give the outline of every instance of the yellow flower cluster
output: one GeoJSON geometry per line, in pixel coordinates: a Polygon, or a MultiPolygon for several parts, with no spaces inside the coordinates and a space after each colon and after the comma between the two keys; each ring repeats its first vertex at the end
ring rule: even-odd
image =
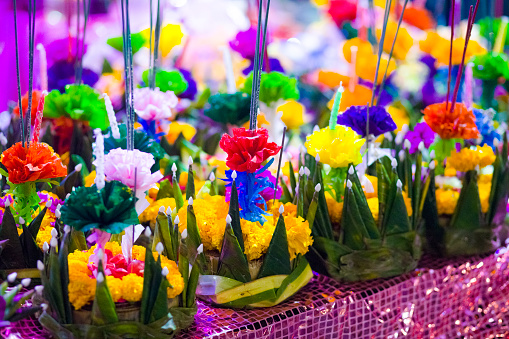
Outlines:
{"type": "Polygon", "coordinates": [[[163,205],[166,211],[170,206],[172,210],[176,207],[176,203],[174,198],[163,198],[153,202],[140,214],[139,219],[140,223],[148,223],[155,222],[160,208],[163,205]]]}
{"type": "MultiPolygon", "coordinates": [[[[95,249],[95,245],[87,251],[76,251],[68,255],[69,275],[69,299],[74,308],[78,310],[93,300],[95,295],[96,282],[95,278],[91,277],[91,273],[88,267],[89,259],[95,249]]],[[[129,302],[136,302],[141,300],[143,288],[143,277],[131,273],[121,278],[116,278],[112,276],[107,276],[106,281],[114,302],[125,300],[129,302]]],[[[168,289],[168,298],[173,298],[179,295],[184,289],[184,281],[175,262],[161,255],[161,265],[169,270],[167,277],[170,286],[168,289]]],[[[132,250],[133,258],[137,260],[145,260],[145,247],[135,245],[132,250]]],[[[120,244],[113,242],[108,242],[105,246],[105,250],[110,250],[113,256],[123,253],[120,244]]],[[[154,257],[158,256],[158,252],[153,252],[154,257]]]]}
{"type": "MultiPolygon", "coordinates": [[[[221,248],[226,224],[225,220],[230,206],[226,202],[224,196],[215,195],[214,197],[204,193],[203,199],[195,199],[193,205],[194,211],[196,216],[197,226],[199,230],[202,242],[205,250],[220,250],[221,248]]],[[[185,202],[183,207],[179,210],[178,214],[180,222],[179,227],[180,232],[187,228],[187,202],[185,202]]]]}
{"type": "Polygon", "coordinates": [[[329,165],[334,168],[345,167],[352,163],[355,165],[359,164],[362,160],[361,152],[360,151],[366,139],[361,138],[357,133],[350,128],[338,124],[333,131],[328,127],[316,131],[311,135],[307,137],[305,145],[309,154],[313,156],[319,155],[321,162],[329,165]]]}
{"type": "Polygon", "coordinates": [[[468,148],[464,148],[459,151],[461,152],[453,152],[447,160],[447,165],[451,166],[454,169],[461,172],[466,172],[474,169],[478,166],[482,168],[492,164],[495,160],[496,157],[491,147],[487,145],[481,146],[476,146],[475,149],[468,148]]]}

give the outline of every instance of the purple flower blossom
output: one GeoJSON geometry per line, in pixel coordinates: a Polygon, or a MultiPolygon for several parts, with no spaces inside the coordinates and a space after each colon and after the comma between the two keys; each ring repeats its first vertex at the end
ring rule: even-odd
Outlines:
{"type": "Polygon", "coordinates": [[[253,60],[255,56],[256,42],[256,36],[257,30],[255,27],[251,27],[245,31],[238,32],[234,39],[229,42],[231,49],[239,53],[244,58],[253,60]]]}
{"type": "Polygon", "coordinates": [[[366,137],[367,120],[368,108],[369,110],[369,134],[376,137],[387,132],[394,131],[397,127],[390,114],[386,111],[384,107],[378,106],[351,106],[343,113],[338,116],[337,123],[351,128],[361,136],[366,137]]]}
{"type": "Polygon", "coordinates": [[[63,205],[64,203],[65,202],[57,198],[52,197],[50,194],[43,192],[37,192],[38,195],[41,200],[40,204],[41,204],[45,205],[48,201],[51,201],[51,204],[48,209],[50,212],[55,213],[56,210],[58,205],[63,205]]]}
{"type": "Polygon", "coordinates": [[[194,100],[197,93],[197,84],[195,80],[193,78],[191,72],[185,69],[181,68],[178,68],[179,72],[181,73],[184,78],[184,79],[188,84],[188,86],[186,90],[177,96],[180,98],[194,100]]]}
{"type": "MultiPolygon", "coordinates": [[[[48,89],[51,90],[56,89],[62,93],[65,92],[65,86],[69,84],[73,84],[75,81],[75,68],[74,63],[66,60],[61,60],[54,63],[48,70],[48,89]]],[[[89,69],[84,68],[82,74],[82,82],[92,88],[99,79],[99,75],[89,69]]]]}
{"type": "Polygon", "coordinates": [[[411,144],[409,151],[410,155],[416,152],[421,141],[424,142],[424,147],[429,148],[434,141],[435,137],[435,134],[431,128],[424,122],[419,122],[421,123],[416,124],[413,130],[408,132],[405,137],[405,139],[409,140],[411,144]]]}
{"type": "MultiPolygon", "coordinates": [[[[279,60],[275,58],[269,58],[269,67],[267,67],[266,62],[264,60],[263,69],[265,72],[272,71],[270,72],[274,71],[282,73],[286,73],[282,66],[279,60]]],[[[252,70],[253,72],[253,66],[254,62],[252,59],[250,65],[243,70],[243,74],[247,76],[252,70]]]]}

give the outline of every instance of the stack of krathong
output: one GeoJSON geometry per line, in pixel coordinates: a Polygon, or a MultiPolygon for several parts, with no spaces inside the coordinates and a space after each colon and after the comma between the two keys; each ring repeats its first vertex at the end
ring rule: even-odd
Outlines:
{"type": "MultiPolygon", "coordinates": [[[[227,195],[230,200],[229,207],[224,196],[218,196],[214,183],[208,194],[202,189],[195,198],[189,182],[193,182],[191,166],[188,175],[187,204],[179,209],[178,215],[182,237],[188,239],[191,248],[195,248],[202,270],[197,289],[197,296],[214,304],[227,307],[241,308],[246,307],[268,307],[273,306],[287,299],[308,283],[312,276],[312,272],[304,256],[312,242],[310,225],[296,210],[296,206],[290,203],[284,205],[274,199],[275,179],[267,169],[272,164],[272,160],[263,165],[270,156],[277,154],[280,148],[274,143],[268,143],[268,133],[265,129],[247,130],[241,128],[233,130],[233,136],[223,135],[220,146],[228,155],[227,164],[231,169],[226,171],[227,195]]],[[[315,198],[314,209],[317,203],[315,198]]]]}
{"type": "Polygon", "coordinates": [[[146,191],[160,176],[149,172],[154,163],[152,155],[135,150],[111,150],[106,159],[115,163],[105,163],[101,132],[96,131],[96,173],[95,184],[90,187],[78,187],[68,195],[60,211],[62,223],[66,225],[51,239],[49,252],[37,264],[45,290],[44,296],[49,306],[39,318],[40,323],[57,338],[103,336],[137,336],[149,334],[154,337],[166,337],[175,335],[180,329],[188,327],[193,321],[196,310],[195,297],[198,267],[194,267],[191,274],[182,274],[179,265],[185,265],[188,273],[190,259],[194,261],[193,253],[189,252],[185,240],[181,244],[178,229],[174,228],[164,209],[159,212],[152,241],[150,228],[141,235],[143,228],[138,225],[138,216],[135,206],[138,195],[133,190],[146,191]],[[152,162],[145,159],[138,169],[133,161],[134,157],[152,158],[152,162]],[[123,173],[123,183],[113,179],[116,172],[123,173]],[[82,233],[89,234],[88,241],[95,244],[89,249],[82,233]],[[82,237],[76,237],[73,233],[79,233],[82,237]],[[109,180],[105,181],[105,170],[109,180]],[[123,163],[117,162],[123,156],[123,163]]]}
{"type": "MultiPolygon", "coordinates": [[[[309,174],[307,179],[301,174],[298,183],[298,191],[293,199],[302,200],[311,209],[311,187],[318,185],[324,186],[324,193],[320,193],[319,204],[313,226],[314,245],[308,256],[314,270],[342,281],[356,281],[395,276],[411,271],[416,267],[422,253],[419,232],[421,221],[422,206],[429,182],[427,178],[421,179],[421,167],[417,165],[414,176],[409,168],[408,175],[403,182],[398,177],[396,160],[391,157],[391,153],[376,147],[375,143],[370,141],[371,136],[377,137],[382,134],[394,130],[396,126],[384,108],[379,106],[353,106],[337,117],[337,121],[343,125],[336,125],[336,113],[331,115],[330,126],[316,131],[306,139],[307,153],[304,158],[303,165],[309,174]],[[361,151],[364,141],[361,136],[365,137],[368,142],[363,163],[361,151]],[[375,169],[376,176],[367,175],[366,168],[375,169]]],[[[291,193],[297,185],[292,171],[290,175],[291,188],[284,190],[291,193]]],[[[417,159],[422,157],[418,152],[417,159]]]]}

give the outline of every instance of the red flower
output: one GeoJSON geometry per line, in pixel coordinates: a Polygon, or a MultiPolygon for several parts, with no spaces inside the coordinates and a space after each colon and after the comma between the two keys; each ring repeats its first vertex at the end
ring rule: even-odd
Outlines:
{"type": "MultiPolygon", "coordinates": [[[[33,90],[32,93],[31,119],[31,125],[34,125],[38,107],[39,101],[42,95],[42,92],[37,90],[33,90]]],[[[26,116],[26,112],[28,109],[28,91],[22,98],[22,106],[24,114],[24,118],[26,116]]],[[[17,116],[19,116],[19,104],[14,108],[13,113],[17,116]]]]}
{"type": "Polygon", "coordinates": [[[281,147],[274,143],[267,142],[268,138],[268,132],[265,128],[260,128],[253,131],[242,128],[233,128],[233,136],[224,133],[220,141],[220,147],[228,154],[226,163],[229,168],[236,171],[253,173],[257,171],[265,160],[269,157],[278,153],[281,147]]]}
{"type": "Polygon", "coordinates": [[[447,110],[445,102],[430,105],[425,108],[423,112],[425,121],[435,133],[436,133],[443,139],[451,139],[455,138],[466,139],[475,139],[479,137],[479,132],[475,123],[475,116],[472,111],[467,108],[463,103],[456,103],[453,111],[450,111],[451,107],[451,103],[450,102],[447,110]]]}
{"type": "Polygon", "coordinates": [[[18,142],[2,153],[0,161],[7,169],[9,181],[14,184],[19,184],[32,181],[62,177],[67,176],[67,169],[62,163],[61,159],[53,150],[50,146],[44,143],[33,142],[23,147],[21,142],[18,142]]]}
{"type": "Polygon", "coordinates": [[[330,6],[328,12],[336,24],[339,29],[342,25],[345,21],[351,21],[355,19],[357,14],[357,7],[356,3],[348,0],[330,0],[330,6]]]}

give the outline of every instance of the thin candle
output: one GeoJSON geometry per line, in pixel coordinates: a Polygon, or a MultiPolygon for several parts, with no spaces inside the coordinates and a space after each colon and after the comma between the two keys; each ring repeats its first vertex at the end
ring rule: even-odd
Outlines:
{"type": "Polygon", "coordinates": [[[331,112],[329,123],[329,129],[334,130],[336,126],[342,95],[344,91],[344,87],[342,86],[342,82],[340,82],[340,85],[336,93],[331,112]]]}
{"type": "Polygon", "coordinates": [[[222,49],[223,53],[223,62],[225,67],[225,71],[227,88],[227,93],[232,94],[236,93],[237,90],[236,87],[233,69],[231,56],[230,51],[228,47],[224,46],[222,49]]]}

